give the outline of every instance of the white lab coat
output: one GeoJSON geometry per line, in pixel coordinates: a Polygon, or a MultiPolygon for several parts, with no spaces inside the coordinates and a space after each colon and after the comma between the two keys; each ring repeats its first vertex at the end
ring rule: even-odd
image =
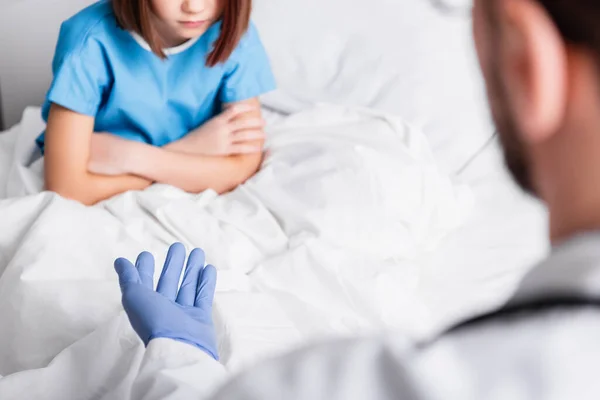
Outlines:
{"type": "MultiPolygon", "coordinates": [[[[505,400],[536,399],[555,400],[562,399],[600,399],[600,379],[598,375],[600,360],[600,233],[591,233],[572,239],[555,249],[549,259],[537,266],[524,280],[508,307],[523,311],[500,313],[456,329],[430,343],[413,344],[403,340],[401,335],[390,334],[380,337],[338,341],[300,350],[281,358],[269,360],[232,378],[228,376],[222,365],[196,347],[166,339],[153,340],[135,363],[138,369],[126,368],[131,376],[123,380],[119,388],[106,384],[102,393],[87,398],[129,398],[137,400],[212,399],[283,399],[287,400],[418,399],[505,400]],[[535,307],[524,306],[550,298],[559,300],[535,307]]],[[[8,389],[0,399],[19,398],[22,393],[40,393],[34,398],[46,398],[45,393],[55,390],[53,398],[84,398],[76,393],[68,393],[63,385],[63,396],[58,396],[62,381],[67,382],[70,374],[52,375],[26,371],[0,380],[0,395],[5,382],[8,389]],[[12,390],[21,387],[22,391],[12,390]]],[[[93,367],[79,364],[80,370],[93,367]]]]}
{"type": "MultiPolygon", "coordinates": [[[[431,343],[417,345],[408,343],[398,335],[332,342],[294,352],[282,358],[270,360],[231,379],[210,398],[215,399],[283,399],[287,400],[416,399],[506,400],[535,399],[555,400],[562,399],[600,399],[600,233],[592,233],[572,239],[553,250],[553,254],[526,277],[508,307],[512,312],[500,313],[461,327],[431,343]]],[[[197,365],[173,353],[161,357],[158,347],[148,349],[134,393],[137,399],[190,399],[194,390],[198,389],[196,398],[201,398],[202,381],[209,372],[220,375],[223,367],[198,351],[197,365]]]]}

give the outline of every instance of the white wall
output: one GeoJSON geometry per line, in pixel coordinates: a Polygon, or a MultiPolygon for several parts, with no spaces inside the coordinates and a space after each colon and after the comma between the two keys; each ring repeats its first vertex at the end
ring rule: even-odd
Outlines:
{"type": "Polygon", "coordinates": [[[4,127],[8,127],[18,122],[25,107],[32,105],[41,105],[51,79],[51,62],[58,33],[61,22],[80,9],[94,2],[93,0],[0,0],[0,93],[2,106],[4,127]]]}

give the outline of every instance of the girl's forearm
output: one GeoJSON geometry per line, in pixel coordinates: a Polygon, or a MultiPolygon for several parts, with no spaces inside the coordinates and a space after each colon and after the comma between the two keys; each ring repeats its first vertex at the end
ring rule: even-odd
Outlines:
{"type": "Polygon", "coordinates": [[[172,151],[162,148],[143,144],[139,144],[138,153],[138,162],[130,167],[131,173],[152,181],[172,185],[192,193],[198,193],[208,189],[212,189],[219,193],[224,193],[232,190],[252,176],[258,169],[262,160],[262,154],[237,155],[233,156],[204,156],[172,151]]]}
{"type": "Polygon", "coordinates": [[[141,177],[121,173],[116,176],[106,176],[90,173],[87,167],[90,158],[91,140],[93,134],[94,118],[79,114],[60,106],[53,104],[50,109],[46,131],[44,166],[45,189],[55,192],[64,197],[89,205],[93,204],[129,190],[141,190],[150,185],[151,181],[141,177]]]}
{"type": "MultiPolygon", "coordinates": [[[[218,116],[208,121],[204,124],[181,138],[162,147],[169,151],[194,155],[241,154],[235,148],[232,129],[245,130],[244,134],[252,136],[262,133],[262,138],[250,138],[242,144],[246,145],[258,145],[261,149],[264,139],[264,121],[262,117],[259,100],[255,98],[240,102],[225,104],[223,112],[218,116]],[[230,152],[222,152],[215,151],[215,147],[219,142],[221,150],[230,150],[230,152]],[[222,147],[224,141],[227,145],[222,147]]],[[[237,139],[236,144],[241,144],[237,139]]]]}
{"type": "Polygon", "coordinates": [[[130,175],[112,176],[106,176],[87,173],[78,177],[72,176],[67,179],[57,180],[47,179],[46,184],[46,189],[57,193],[66,198],[78,201],[86,205],[92,205],[127,191],[142,190],[148,187],[153,182],[139,176],[130,175]]]}
{"type": "Polygon", "coordinates": [[[162,147],[164,149],[172,152],[183,153],[192,155],[197,154],[197,149],[192,145],[188,141],[191,136],[187,135],[182,138],[176,141],[170,143],[162,147]]]}

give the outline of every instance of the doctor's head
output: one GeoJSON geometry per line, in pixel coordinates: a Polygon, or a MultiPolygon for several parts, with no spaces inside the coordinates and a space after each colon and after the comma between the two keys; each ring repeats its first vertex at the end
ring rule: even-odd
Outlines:
{"type": "Polygon", "coordinates": [[[221,33],[214,46],[214,50],[208,55],[207,66],[213,66],[227,60],[248,28],[251,14],[252,0],[112,0],[114,12],[121,27],[139,34],[148,44],[154,53],[161,57],[165,57],[163,49],[179,45],[188,40],[202,35],[211,25],[220,20],[222,24],[221,33]]]}
{"type": "MultiPolygon", "coordinates": [[[[600,0],[474,0],[473,25],[475,40],[480,63],[485,79],[492,112],[504,148],[507,165],[520,186],[550,202],[554,201],[559,191],[569,190],[568,182],[586,179],[580,171],[587,159],[600,156],[600,0]]],[[[594,175],[600,179],[600,171],[594,171],[594,175]]]]}

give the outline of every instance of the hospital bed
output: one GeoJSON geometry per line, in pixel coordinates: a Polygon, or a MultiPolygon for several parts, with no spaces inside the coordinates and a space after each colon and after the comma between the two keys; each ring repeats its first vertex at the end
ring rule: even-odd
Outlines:
{"type": "Polygon", "coordinates": [[[143,249],[152,250],[160,263],[167,245],[174,241],[207,249],[209,260],[220,268],[215,313],[224,363],[232,370],[313,340],[391,329],[414,340],[432,335],[460,319],[499,305],[510,296],[523,274],[547,250],[545,210],[538,203],[519,192],[506,173],[488,113],[467,17],[439,15],[425,0],[256,0],[253,18],[270,55],[279,88],[262,99],[267,118],[270,154],[258,175],[232,193],[220,197],[209,191],[195,196],[158,184],[141,193],[126,193],[89,209],[41,190],[41,165],[31,163],[33,139],[43,127],[38,110],[50,80],[50,63],[60,21],[91,2],[87,0],[5,0],[0,5],[0,91],[5,132],[0,135],[0,213],[4,228],[0,233],[0,317],[9,323],[0,324],[0,376],[31,368],[61,369],[61,359],[77,353],[96,360],[95,375],[84,380],[90,393],[104,380],[112,378],[111,367],[127,374],[127,366],[139,362],[140,346],[123,316],[111,262],[117,256],[133,257],[143,249]]]}

